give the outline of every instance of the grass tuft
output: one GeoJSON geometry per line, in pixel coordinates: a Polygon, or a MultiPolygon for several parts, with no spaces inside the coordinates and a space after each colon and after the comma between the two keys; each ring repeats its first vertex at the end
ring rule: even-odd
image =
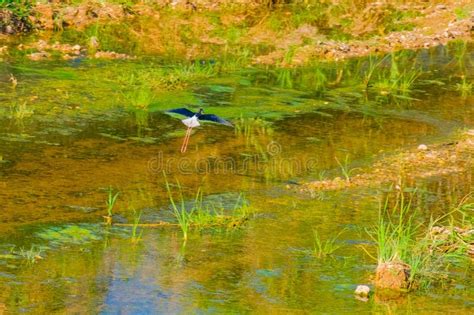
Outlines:
{"type": "Polygon", "coordinates": [[[437,218],[432,217],[427,224],[420,219],[413,202],[416,195],[416,191],[407,197],[401,192],[397,193],[395,204],[390,206],[388,197],[380,208],[377,225],[367,232],[376,243],[377,257],[373,257],[364,247],[366,252],[380,264],[393,262],[407,264],[410,270],[408,279],[409,289],[425,289],[434,284],[438,284],[448,279],[450,266],[457,265],[468,258],[467,252],[469,243],[473,240],[469,232],[472,228],[472,222],[466,222],[466,209],[474,209],[468,201],[469,198],[464,198],[459,205],[447,213],[437,218]],[[454,219],[461,216],[461,220],[454,219]],[[461,224],[462,228],[455,226],[461,224]]]}
{"type": "Polygon", "coordinates": [[[331,236],[327,239],[323,241],[320,236],[317,230],[313,230],[313,236],[314,244],[312,254],[317,257],[320,258],[332,255],[339,249],[344,245],[338,241],[338,239],[345,230],[342,230],[334,236],[331,236]]]}

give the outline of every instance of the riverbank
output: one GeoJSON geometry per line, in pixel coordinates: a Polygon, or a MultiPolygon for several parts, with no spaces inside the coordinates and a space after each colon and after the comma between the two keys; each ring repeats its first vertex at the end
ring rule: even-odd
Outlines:
{"type": "Polygon", "coordinates": [[[242,66],[257,64],[291,67],[304,65],[319,60],[338,60],[406,49],[427,48],[445,44],[453,40],[471,40],[474,27],[473,4],[469,1],[444,1],[444,4],[434,3],[371,2],[367,6],[345,2],[332,4],[320,2],[293,3],[284,5],[263,3],[243,0],[237,3],[226,1],[175,1],[171,3],[159,1],[154,4],[133,3],[121,4],[114,2],[84,1],[77,4],[51,3],[40,2],[20,12],[24,16],[18,17],[4,9],[0,15],[0,28],[6,35],[0,35],[4,41],[19,44],[16,35],[33,29],[33,36],[20,40],[22,44],[30,44],[28,53],[34,61],[58,57],[71,58],[69,52],[56,54],[41,48],[67,44],[71,47],[79,47],[88,56],[95,57],[99,51],[109,58],[130,56],[153,55],[184,60],[208,59],[221,60],[232,60],[242,66]]]}
{"type": "Polygon", "coordinates": [[[449,141],[430,145],[421,144],[416,148],[382,157],[367,168],[361,169],[351,169],[349,165],[341,165],[341,168],[347,176],[309,182],[302,185],[301,191],[311,192],[322,191],[333,191],[359,187],[380,187],[387,184],[399,185],[406,182],[411,182],[415,180],[464,173],[472,173],[473,168],[474,146],[474,130],[469,130],[462,133],[449,141]],[[352,175],[353,171],[358,174],[352,175]]]}

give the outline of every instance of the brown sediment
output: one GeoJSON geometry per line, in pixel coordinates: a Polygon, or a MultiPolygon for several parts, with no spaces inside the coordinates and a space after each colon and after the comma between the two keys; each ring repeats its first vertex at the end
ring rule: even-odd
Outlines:
{"type": "Polygon", "coordinates": [[[318,191],[332,191],[358,187],[379,187],[384,184],[391,183],[397,183],[402,180],[407,179],[419,179],[464,172],[471,170],[474,166],[474,131],[470,130],[457,139],[448,143],[443,143],[432,145],[425,150],[416,149],[385,157],[383,157],[368,168],[363,170],[358,174],[350,178],[350,180],[345,180],[338,177],[333,179],[314,181],[304,184],[300,188],[301,191],[311,192],[318,191]]]}

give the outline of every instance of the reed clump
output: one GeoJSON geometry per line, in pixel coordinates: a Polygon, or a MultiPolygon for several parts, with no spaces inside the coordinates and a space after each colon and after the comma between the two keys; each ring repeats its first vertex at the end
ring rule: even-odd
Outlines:
{"type": "Polygon", "coordinates": [[[467,210],[472,211],[474,207],[474,203],[468,201],[470,197],[462,200],[460,204],[438,218],[431,217],[428,223],[422,220],[414,203],[415,193],[406,196],[403,192],[399,191],[396,196],[394,205],[390,205],[388,198],[380,208],[377,225],[367,232],[375,242],[377,253],[375,258],[378,263],[375,280],[376,287],[384,289],[404,290],[425,289],[440,283],[448,279],[448,271],[450,266],[457,265],[468,258],[468,252],[472,250],[470,245],[474,239],[474,233],[472,219],[467,220],[467,210]]]}
{"type": "Polygon", "coordinates": [[[182,192],[182,186],[177,181],[177,192],[173,192],[168,181],[165,179],[166,188],[171,206],[171,210],[183,235],[183,239],[186,241],[192,228],[199,230],[210,228],[222,227],[233,228],[241,226],[249,217],[251,212],[248,204],[245,200],[243,194],[240,194],[235,203],[233,209],[226,209],[222,206],[218,206],[210,202],[204,202],[202,190],[199,187],[192,202],[186,202],[182,192]]]}

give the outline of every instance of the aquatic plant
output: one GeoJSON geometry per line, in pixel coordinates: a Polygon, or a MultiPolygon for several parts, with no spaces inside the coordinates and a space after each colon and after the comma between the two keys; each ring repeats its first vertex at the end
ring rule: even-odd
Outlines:
{"type": "Polygon", "coordinates": [[[120,194],[120,192],[116,192],[114,195],[112,187],[109,187],[108,193],[108,197],[106,201],[107,211],[107,216],[103,216],[106,220],[106,224],[110,225],[112,222],[113,209],[117,200],[117,199],[120,194]]]}
{"type": "Polygon", "coordinates": [[[17,78],[12,74],[10,74],[9,81],[11,82],[12,88],[12,89],[16,89],[18,82],[17,78]]]}
{"type": "MultiPolygon", "coordinates": [[[[165,182],[169,200],[170,200],[172,210],[174,215],[183,234],[183,239],[186,241],[188,238],[188,232],[192,223],[191,218],[192,212],[194,211],[194,207],[188,211],[186,208],[180,184],[177,182],[179,192],[180,196],[180,204],[178,205],[175,201],[173,197],[169,183],[165,176],[165,182]]],[[[197,198],[199,195],[199,189],[198,191],[197,198]]]]}
{"type": "Polygon", "coordinates": [[[369,68],[365,75],[364,82],[367,88],[376,70],[378,70],[377,77],[377,81],[374,82],[373,87],[382,91],[382,94],[386,94],[398,91],[399,92],[406,93],[412,90],[416,80],[421,76],[422,71],[411,62],[412,56],[408,53],[401,52],[397,53],[394,53],[387,55],[377,63],[369,58],[369,68]],[[387,70],[381,67],[382,63],[390,56],[390,68],[387,70]]]}
{"type": "Polygon", "coordinates": [[[253,142],[257,136],[263,136],[270,135],[274,132],[271,126],[271,123],[265,120],[258,117],[254,118],[245,118],[241,115],[240,118],[234,121],[235,131],[236,135],[242,136],[246,139],[246,143],[249,144],[253,142]]]}
{"type": "Polygon", "coordinates": [[[27,117],[30,117],[35,112],[27,106],[27,102],[25,101],[21,101],[23,102],[16,102],[10,107],[11,113],[11,117],[15,119],[20,121],[27,117]]]}
{"type": "Polygon", "coordinates": [[[41,253],[42,255],[42,248],[38,246],[33,244],[28,250],[24,249],[23,247],[18,250],[20,251],[13,252],[17,255],[24,259],[25,259],[28,264],[33,264],[35,263],[42,258],[41,253]]]}
{"type": "Polygon", "coordinates": [[[281,88],[292,89],[293,87],[293,70],[291,69],[283,68],[277,71],[278,75],[277,80],[281,88]]]}
{"type": "MultiPolygon", "coordinates": [[[[402,192],[398,192],[394,205],[390,206],[388,197],[385,201],[384,205],[379,208],[378,223],[373,229],[367,231],[376,244],[377,254],[375,258],[378,262],[378,266],[404,266],[405,281],[407,289],[426,288],[433,284],[447,279],[447,269],[449,265],[467,258],[467,249],[466,244],[469,240],[463,239],[471,237],[469,233],[460,234],[463,229],[456,228],[454,220],[450,220],[447,227],[437,227],[442,221],[456,213],[462,213],[462,206],[471,207],[465,201],[457,207],[436,219],[432,217],[427,225],[419,218],[416,209],[413,204],[413,200],[416,195],[416,191],[407,196],[402,192]],[[436,236],[441,233],[442,237],[436,236]]],[[[466,230],[473,228],[471,224],[466,230]]],[[[368,251],[364,249],[369,255],[368,251]]]]}
{"type": "Polygon", "coordinates": [[[378,224],[375,230],[375,240],[377,244],[377,258],[379,263],[399,260],[403,261],[407,261],[410,255],[416,232],[419,227],[414,222],[416,214],[412,208],[412,197],[407,202],[402,193],[391,210],[387,199],[383,207],[379,208],[378,224]],[[392,214],[395,214],[395,221],[392,221],[392,214]]]}
{"type": "Polygon", "coordinates": [[[421,70],[413,68],[409,70],[405,71],[398,77],[394,83],[394,87],[395,85],[399,91],[403,92],[407,92],[411,90],[412,89],[415,82],[419,77],[422,73],[421,70]]]}
{"type": "Polygon", "coordinates": [[[328,79],[324,71],[319,67],[317,67],[314,71],[312,76],[313,80],[312,86],[316,92],[320,92],[325,90],[328,82],[328,79]]]}
{"type": "Polygon", "coordinates": [[[349,183],[352,173],[358,169],[356,168],[350,168],[349,155],[346,155],[345,159],[344,160],[344,164],[340,162],[338,158],[336,156],[335,159],[336,161],[339,166],[342,173],[347,182],[348,181],[349,183]]]}
{"type": "Polygon", "coordinates": [[[143,230],[141,230],[138,234],[138,228],[139,226],[142,213],[141,211],[139,212],[138,212],[133,208],[132,207],[133,213],[133,222],[131,234],[131,239],[132,243],[138,243],[142,238],[143,230]]]}
{"type": "Polygon", "coordinates": [[[338,239],[345,230],[342,230],[334,236],[329,236],[326,240],[322,240],[317,230],[313,230],[313,238],[314,244],[312,252],[313,255],[319,258],[325,257],[334,254],[334,252],[343,247],[342,243],[338,242],[338,239]]]}
{"type": "Polygon", "coordinates": [[[144,82],[133,86],[128,91],[122,92],[129,105],[134,108],[143,110],[148,108],[151,105],[155,99],[155,94],[150,85],[144,82]]]}
{"type": "Polygon", "coordinates": [[[60,246],[74,244],[82,244],[90,242],[99,240],[101,239],[101,235],[104,231],[99,226],[90,224],[69,224],[65,225],[59,226],[54,226],[46,228],[34,234],[38,237],[49,242],[50,245],[56,246],[60,246]]]}
{"type": "Polygon", "coordinates": [[[465,75],[462,75],[460,83],[456,83],[456,90],[460,92],[462,97],[465,97],[471,94],[472,90],[473,84],[472,82],[468,82],[465,75]]]}
{"type": "Polygon", "coordinates": [[[201,230],[208,228],[213,228],[226,227],[233,228],[242,225],[248,218],[251,212],[248,203],[246,202],[243,194],[239,194],[231,211],[227,209],[222,205],[217,205],[210,201],[204,201],[201,188],[198,188],[194,198],[191,202],[185,202],[180,183],[177,181],[177,188],[180,201],[176,202],[172,192],[171,187],[165,176],[165,183],[167,190],[172,212],[183,234],[183,239],[187,241],[189,232],[192,227],[201,230]]]}

